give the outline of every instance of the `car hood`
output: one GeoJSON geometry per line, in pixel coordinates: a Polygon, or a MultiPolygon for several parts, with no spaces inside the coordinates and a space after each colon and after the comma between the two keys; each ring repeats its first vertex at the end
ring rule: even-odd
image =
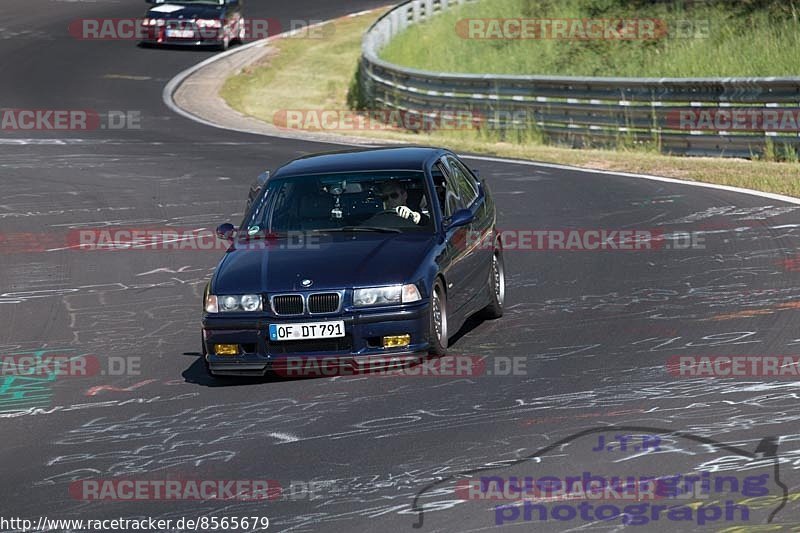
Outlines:
{"type": "Polygon", "coordinates": [[[148,11],[146,17],[150,18],[175,20],[180,19],[190,20],[194,18],[211,19],[220,19],[223,13],[222,6],[194,4],[190,5],[174,4],[166,3],[153,8],[148,11]]]}
{"type": "Polygon", "coordinates": [[[228,252],[217,269],[212,287],[215,294],[274,293],[288,291],[337,289],[394,284],[410,281],[423,259],[434,245],[435,237],[430,234],[365,234],[357,233],[320,237],[320,242],[299,246],[282,239],[273,239],[260,249],[255,246],[241,246],[228,252]],[[301,280],[312,280],[313,284],[309,287],[302,287],[301,280]]]}

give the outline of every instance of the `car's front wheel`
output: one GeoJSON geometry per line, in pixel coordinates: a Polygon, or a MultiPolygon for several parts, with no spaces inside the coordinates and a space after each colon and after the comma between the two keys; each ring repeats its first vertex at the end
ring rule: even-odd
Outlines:
{"type": "Polygon", "coordinates": [[[448,346],[447,309],[446,294],[440,280],[437,280],[434,285],[433,292],[431,297],[430,318],[430,345],[429,352],[433,355],[444,355],[448,346]]]}
{"type": "Polygon", "coordinates": [[[229,46],[230,46],[231,38],[227,31],[223,30],[224,32],[223,38],[217,46],[218,51],[224,51],[228,50],[229,46]]]}
{"type": "Polygon", "coordinates": [[[489,281],[490,303],[483,310],[484,317],[491,319],[499,318],[503,316],[504,311],[505,289],[505,274],[502,253],[498,248],[493,254],[489,281]]]}
{"type": "Polygon", "coordinates": [[[211,370],[209,362],[207,356],[207,352],[205,340],[201,332],[201,344],[202,348],[201,351],[201,355],[204,367],[208,376],[215,377],[214,373],[211,370]]]}

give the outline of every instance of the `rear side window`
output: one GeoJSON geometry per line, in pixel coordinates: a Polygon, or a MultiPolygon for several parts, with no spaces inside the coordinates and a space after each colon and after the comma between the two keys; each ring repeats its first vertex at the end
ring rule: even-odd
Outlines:
{"type": "Polygon", "coordinates": [[[448,173],[442,160],[440,160],[432,167],[432,175],[435,189],[434,196],[436,197],[444,217],[450,216],[450,208],[448,204],[447,190],[449,189],[449,180],[448,173]]]}
{"type": "MultiPolygon", "coordinates": [[[[442,186],[437,185],[437,196],[439,197],[445,217],[451,216],[457,211],[466,207],[460,193],[459,189],[455,184],[451,172],[443,158],[433,169],[438,169],[443,178],[442,186]]],[[[434,172],[434,182],[438,177],[434,172]]]]}
{"type": "Polygon", "coordinates": [[[466,209],[477,199],[478,195],[477,185],[467,170],[454,158],[449,155],[446,159],[452,185],[457,192],[463,203],[466,209]]]}

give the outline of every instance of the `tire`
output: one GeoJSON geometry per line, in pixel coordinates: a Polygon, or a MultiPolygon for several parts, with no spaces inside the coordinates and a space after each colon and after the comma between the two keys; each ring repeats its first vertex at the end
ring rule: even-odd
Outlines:
{"type": "Polygon", "coordinates": [[[222,41],[217,46],[217,50],[220,51],[224,51],[228,50],[231,41],[230,36],[226,33],[223,37],[222,41]]]}
{"type": "Polygon", "coordinates": [[[201,349],[203,364],[205,369],[208,376],[214,378],[215,374],[211,371],[209,363],[207,359],[207,355],[206,344],[202,336],[202,331],[201,333],[201,343],[202,349],[201,349]]]}
{"type": "Polygon", "coordinates": [[[445,355],[448,345],[447,310],[446,294],[441,281],[437,279],[434,285],[433,292],[431,296],[429,337],[429,354],[438,356],[445,355]]]}
{"type": "Polygon", "coordinates": [[[482,311],[482,316],[488,319],[496,319],[502,317],[504,313],[505,287],[505,279],[504,264],[501,250],[497,249],[492,256],[492,262],[489,279],[490,302],[482,311]]]}

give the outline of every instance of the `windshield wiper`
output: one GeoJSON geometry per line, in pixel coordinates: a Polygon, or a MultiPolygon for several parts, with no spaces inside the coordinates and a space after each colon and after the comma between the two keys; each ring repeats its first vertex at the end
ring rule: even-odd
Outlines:
{"type": "Polygon", "coordinates": [[[346,227],[323,229],[315,229],[314,232],[368,232],[391,233],[402,233],[402,231],[398,229],[392,228],[365,226],[344,226],[346,227]]]}

